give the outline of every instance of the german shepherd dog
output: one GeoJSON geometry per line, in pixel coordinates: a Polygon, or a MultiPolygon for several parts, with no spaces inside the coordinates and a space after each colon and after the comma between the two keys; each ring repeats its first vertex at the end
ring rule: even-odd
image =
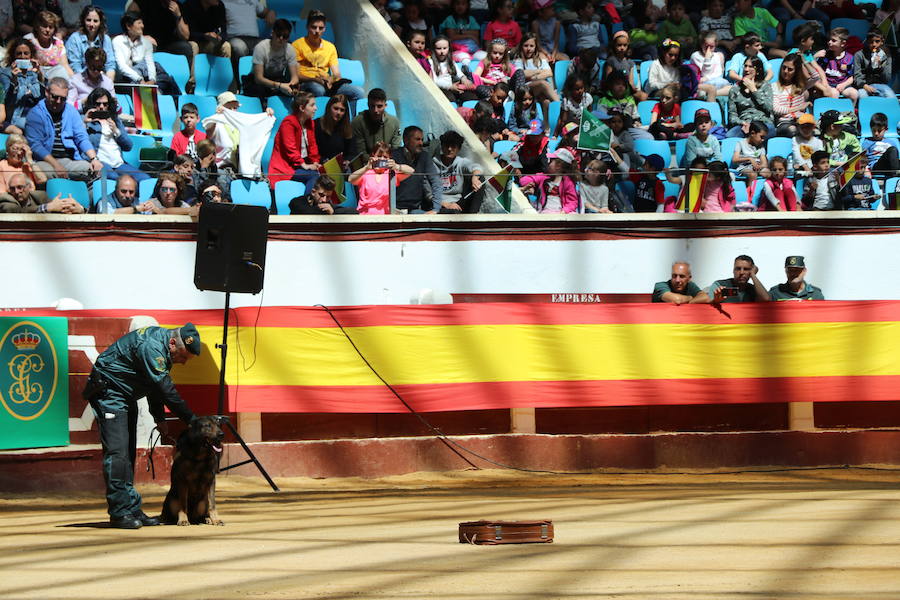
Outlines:
{"type": "Polygon", "coordinates": [[[218,473],[224,434],[219,424],[218,418],[213,416],[204,416],[193,419],[187,429],[178,437],[171,473],[171,487],[165,499],[160,519],[163,523],[184,526],[191,524],[225,525],[218,517],[215,501],[215,480],[218,473]]]}

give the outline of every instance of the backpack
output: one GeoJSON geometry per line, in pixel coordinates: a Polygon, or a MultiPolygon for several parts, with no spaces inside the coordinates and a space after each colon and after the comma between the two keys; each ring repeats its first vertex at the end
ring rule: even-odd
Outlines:
{"type": "Polygon", "coordinates": [[[700,78],[700,69],[692,63],[681,65],[679,69],[680,95],[680,100],[684,101],[695,97],[698,89],[700,78]]]}

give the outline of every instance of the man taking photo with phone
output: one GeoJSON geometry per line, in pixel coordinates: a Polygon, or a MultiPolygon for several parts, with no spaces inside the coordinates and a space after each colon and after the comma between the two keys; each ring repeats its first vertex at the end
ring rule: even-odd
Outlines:
{"type": "Polygon", "coordinates": [[[715,281],[707,289],[700,292],[694,299],[693,303],[707,303],[718,304],[722,303],[765,302],[770,300],[769,294],[762,282],[757,278],[758,268],[751,257],[746,255],[740,255],[734,259],[733,277],[715,281]]]}

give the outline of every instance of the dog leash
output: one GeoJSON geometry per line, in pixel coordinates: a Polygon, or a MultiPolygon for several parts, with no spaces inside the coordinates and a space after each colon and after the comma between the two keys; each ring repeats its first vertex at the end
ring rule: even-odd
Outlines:
{"type": "MultiPolygon", "coordinates": [[[[163,438],[163,434],[156,425],[151,430],[149,435],[148,444],[149,448],[148,457],[147,471],[151,472],[151,478],[155,480],[155,467],[153,457],[154,452],[156,447],[163,438]],[[153,432],[157,432],[158,434],[154,440],[153,432]]],[[[173,437],[166,435],[170,442],[176,441],[173,437]]]]}

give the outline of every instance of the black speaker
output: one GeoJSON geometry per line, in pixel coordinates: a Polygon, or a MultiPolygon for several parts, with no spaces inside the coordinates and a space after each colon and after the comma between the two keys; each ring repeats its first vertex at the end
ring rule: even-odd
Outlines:
{"type": "Polygon", "coordinates": [[[200,209],[195,265],[194,284],[199,290],[207,290],[257,294],[263,288],[269,212],[265,207],[219,203],[206,203],[200,209]]]}

